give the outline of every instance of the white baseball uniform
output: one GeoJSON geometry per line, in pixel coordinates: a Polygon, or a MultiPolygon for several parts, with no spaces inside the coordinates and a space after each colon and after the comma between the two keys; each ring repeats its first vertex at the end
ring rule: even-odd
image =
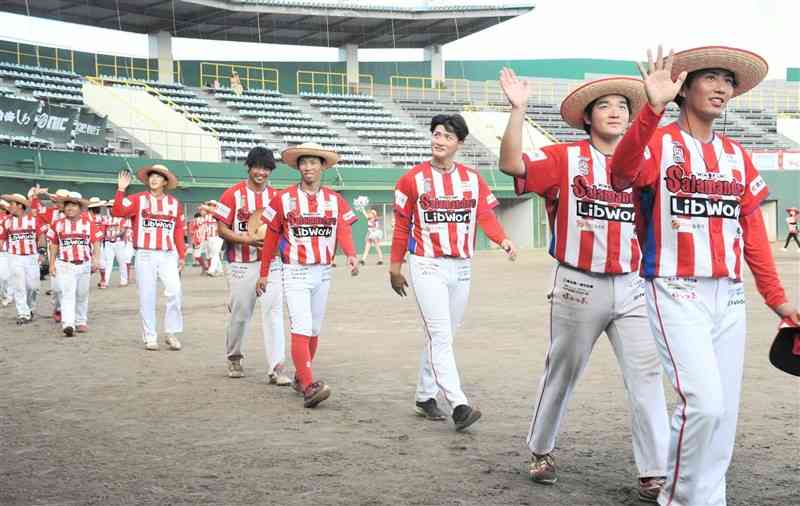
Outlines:
{"type": "MultiPolygon", "coordinates": [[[[226,331],[226,354],[229,359],[243,358],[244,342],[257,300],[254,288],[259,278],[260,264],[260,250],[251,246],[225,242],[225,253],[228,264],[229,305],[230,315],[226,331]]],[[[283,317],[283,298],[282,263],[279,257],[274,257],[270,265],[270,271],[266,292],[260,296],[260,311],[262,319],[262,330],[268,373],[272,373],[276,366],[284,363],[286,356],[283,317]]],[[[248,220],[253,213],[266,207],[278,191],[268,186],[261,192],[254,191],[248,187],[247,182],[240,182],[225,191],[220,198],[214,213],[216,220],[228,226],[234,233],[247,234],[248,220]]]]}
{"type": "Polygon", "coordinates": [[[550,454],[555,447],[557,435],[573,391],[585,368],[597,339],[603,332],[609,337],[620,367],[631,408],[631,425],[633,449],[639,478],[665,476],[668,445],[668,421],[659,357],[649,326],[644,297],[644,281],[638,274],[641,254],[634,226],[635,213],[631,190],[616,192],[610,185],[605,156],[587,140],[568,144],[555,144],[522,156],[526,175],[514,179],[517,194],[533,192],[545,198],[552,232],[549,253],[558,261],[549,295],[551,305],[550,338],[544,374],[541,379],[527,439],[530,451],[537,455],[550,454]]]}
{"type": "Polygon", "coordinates": [[[157,343],[156,311],[157,281],[160,279],[165,288],[166,306],[164,318],[164,329],[167,334],[182,333],[183,325],[181,306],[182,297],[179,270],[179,262],[185,255],[183,207],[174,196],[166,194],[158,198],[146,191],[128,196],[122,191],[117,191],[112,214],[116,217],[130,217],[132,221],[133,237],[136,254],[135,268],[143,330],[143,340],[147,343],[157,343]]]}
{"type": "Polygon", "coordinates": [[[61,289],[61,296],[62,328],[88,324],[88,309],[91,273],[92,249],[92,242],[103,240],[103,232],[99,229],[91,218],[87,216],[80,216],[76,221],[65,218],[58,220],[48,229],[47,237],[51,244],[57,245],[58,251],[55,268],[57,283],[61,289]]]}
{"type": "Polygon", "coordinates": [[[741,280],[742,259],[747,260],[760,291],[772,308],[787,301],[776,272],[759,207],[769,190],[747,154],[738,143],[716,133],[710,143],[703,143],[682,130],[676,122],[658,129],[659,115],[646,105],[619,144],[612,160],[614,186],[619,189],[633,186],[637,211],[637,229],[643,249],[642,275],[647,279],[646,295],[650,322],[663,365],[680,400],[673,414],[667,480],[658,499],[660,505],[726,505],[725,477],[733,452],[741,384],[746,322],[744,292],[741,280]]]}
{"type": "MultiPolygon", "coordinates": [[[[41,214],[48,225],[48,233],[54,223],[65,216],[63,211],[54,206],[50,207],[46,207],[39,203],[37,213],[41,214]]],[[[53,306],[54,312],[61,312],[61,289],[57,279],[53,277],[50,277],[50,283],[51,299],[53,306]]]]}
{"type": "Polygon", "coordinates": [[[423,322],[425,334],[425,348],[422,355],[415,400],[422,402],[435,397],[440,392],[452,407],[469,404],[461,386],[453,349],[454,334],[462,321],[469,293],[471,274],[471,258],[474,252],[477,225],[480,224],[489,237],[499,244],[506,237],[492,210],[499,203],[477,171],[457,163],[449,172],[443,173],[433,169],[428,161],[412,168],[397,181],[395,192],[395,233],[392,246],[392,262],[402,262],[406,248],[410,253],[408,257],[410,281],[423,322]],[[487,226],[492,225],[493,234],[487,226]]]}
{"type": "Polygon", "coordinates": [[[105,229],[103,247],[104,263],[106,270],[106,279],[110,285],[111,275],[115,260],[116,260],[118,267],[120,279],[120,285],[124,286],[128,284],[128,272],[127,265],[129,261],[128,245],[125,239],[127,233],[126,226],[128,226],[129,219],[120,217],[109,217],[105,229]]]}
{"type": "Polygon", "coordinates": [[[35,307],[40,285],[40,276],[38,258],[37,237],[46,232],[47,224],[43,219],[29,212],[19,217],[13,216],[7,218],[0,232],[0,239],[7,242],[11,280],[17,313],[17,317],[30,318],[35,307]]]}

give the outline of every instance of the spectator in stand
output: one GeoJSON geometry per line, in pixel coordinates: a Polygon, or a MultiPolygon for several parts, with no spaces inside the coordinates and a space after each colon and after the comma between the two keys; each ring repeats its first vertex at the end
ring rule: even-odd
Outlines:
{"type": "Polygon", "coordinates": [[[242,95],[244,89],[239,77],[238,72],[234,70],[230,78],[230,87],[236,95],[242,95]]]}

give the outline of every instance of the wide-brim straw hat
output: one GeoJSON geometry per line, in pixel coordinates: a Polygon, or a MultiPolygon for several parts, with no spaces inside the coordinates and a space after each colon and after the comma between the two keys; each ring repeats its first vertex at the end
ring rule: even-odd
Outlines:
{"type": "Polygon", "coordinates": [[[64,197],[66,197],[71,193],[73,193],[68,190],[64,189],[58,189],[54,194],[50,194],[49,196],[50,200],[54,202],[58,202],[62,201],[64,197]]]}
{"type": "Polygon", "coordinates": [[[248,234],[252,237],[261,240],[265,238],[267,230],[267,225],[262,222],[263,208],[258,208],[253,213],[248,220],[247,227],[248,234]]]}
{"type": "Polygon", "coordinates": [[[285,149],[282,153],[281,157],[284,163],[296,169],[299,158],[306,156],[312,156],[320,158],[324,161],[324,169],[328,169],[339,161],[339,156],[335,151],[326,149],[322,146],[316,143],[302,143],[302,144],[285,149]]]}
{"type": "Polygon", "coordinates": [[[75,203],[82,207],[88,207],[89,201],[83,197],[80,193],[76,192],[68,192],[68,195],[59,197],[59,200],[65,204],[69,202],[75,203]]]}
{"type": "Polygon", "coordinates": [[[672,68],[672,77],[674,81],[684,70],[688,73],[704,69],[724,69],[733,73],[737,84],[733,91],[733,97],[741,95],[755,87],[768,75],[768,65],[765,59],[753,52],[741,49],[723,46],[705,46],[682,51],[674,54],[672,68]]]}
{"type": "Polygon", "coordinates": [[[0,199],[0,208],[2,208],[7,209],[9,206],[10,205],[8,201],[0,199]]]}
{"type": "Polygon", "coordinates": [[[630,77],[611,77],[591,81],[580,86],[571,92],[561,103],[561,115],[565,122],[576,129],[584,130],[584,113],[587,106],[599,98],[610,95],[620,95],[625,97],[629,100],[630,116],[631,120],[646,102],[647,100],[642,80],[630,77]]]}
{"type": "Polygon", "coordinates": [[[1,199],[9,203],[14,202],[18,203],[28,208],[30,207],[30,201],[24,195],[17,193],[12,194],[6,194],[0,195],[0,199],[1,199]]]}
{"type": "Polygon", "coordinates": [[[144,166],[137,171],[137,176],[140,181],[146,185],[147,185],[149,175],[154,172],[161,174],[167,179],[167,189],[171,190],[177,188],[178,184],[178,180],[174,173],[171,172],[166,166],[159,164],[154,164],[152,165],[144,166]]]}
{"type": "Polygon", "coordinates": [[[102,200],[98,197],[91,197],[87,202],[87,208],[92,208],[105,207],[107,204],[106,200],[102,200]]]}

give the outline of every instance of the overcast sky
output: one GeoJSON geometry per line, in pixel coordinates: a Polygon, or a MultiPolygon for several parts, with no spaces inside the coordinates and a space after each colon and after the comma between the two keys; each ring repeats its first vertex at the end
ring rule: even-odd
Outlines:
{"type": "MultiPolygon", "coordinates": [[[[797,25],[800,18],[800,2],[785,0],[729,0],[725,1],[669,0],[658,2],[643,0],[539,0],[533,12],[449,44],[444,49],[445,59],[498,59],[589,58],[630,60],[644,57],[646,48],[662,43],[666,46],[681,49],[702,45],[730,45],[755,51],[766,58],[770,66],[770,78],[784,78],[786,67],[800,67],[797,39],[797,25]]],[[[0,13],[1,38],[31,42],[83,51],[144,57],[148,55],[147,36],[100,29],[0,13]]],[[[271,60],[302,61],[336,61],[339,57],[338,49],[292,47],[291,51],[274,51],[261,45],[174,38],[173,53],[176,59],[216,61],[230,59],[260,61],[268,51],[271,60]]],[[[364,61],[422,60],[422,50],[361,50],[359,56],[364,61]]],[[[405,4],[423,4],[425,0],[399,0],[405,4]]],[[[370,0],[370,3],[399,3],[386,0],[370,0]]],[[[474,0],[486,4],[492,0],[474,0]]]]}

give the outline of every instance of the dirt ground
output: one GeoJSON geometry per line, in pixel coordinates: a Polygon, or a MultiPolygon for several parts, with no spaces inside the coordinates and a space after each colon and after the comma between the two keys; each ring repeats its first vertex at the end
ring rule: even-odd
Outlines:
{"type": "MultiPolygon", "coordinates": [[[[141,344],[135,287],[92,290],[89,334],[63,339],[58,328],[48,317],[18,329],[11,306],[0,311],[0,504],[216,504],[414,504],[637,505],[628,415],[619,371],[607,339],[601,338],[574,396],[556,450],[560,482],[549,488],[528,481],[524,440],[547,347],[547,307],[545,299],[552,263],[543,251],[525,251],[514,265],[495,252],[479,254],[474,261],[471,299],[464,324],[456,338],[456,353],[466,394],[483,410],[484,418],[465,433],[455,433],[451,422],[429,422],[413,416],[413,395],[423,335],[413,299],[401,300],[389,290],[385,268],[369,265],[354,279],[342,267],[336,268],[314,373],[333,387],[331,399],[309,411],[291,389],[266,385],[260,323],[253,329],[246,348],[245,379],[227,379],[224,352],[226,281],[201,277],[195,269],[184,275],[184,350],[146,352],[141,344]]],[[[748,281],[748,342],[737,446],[728,477],[729,505],[797,504],[800,453],[800,391],[798,381],[772,368],[766,357],[777,322],[748,281]]],[[[800,254],[777,251],[779,269],[791,295],[800,291],[800,254]]],[[[41,298],[40,314],[51,311],[48,297],[41,298]]]]}

